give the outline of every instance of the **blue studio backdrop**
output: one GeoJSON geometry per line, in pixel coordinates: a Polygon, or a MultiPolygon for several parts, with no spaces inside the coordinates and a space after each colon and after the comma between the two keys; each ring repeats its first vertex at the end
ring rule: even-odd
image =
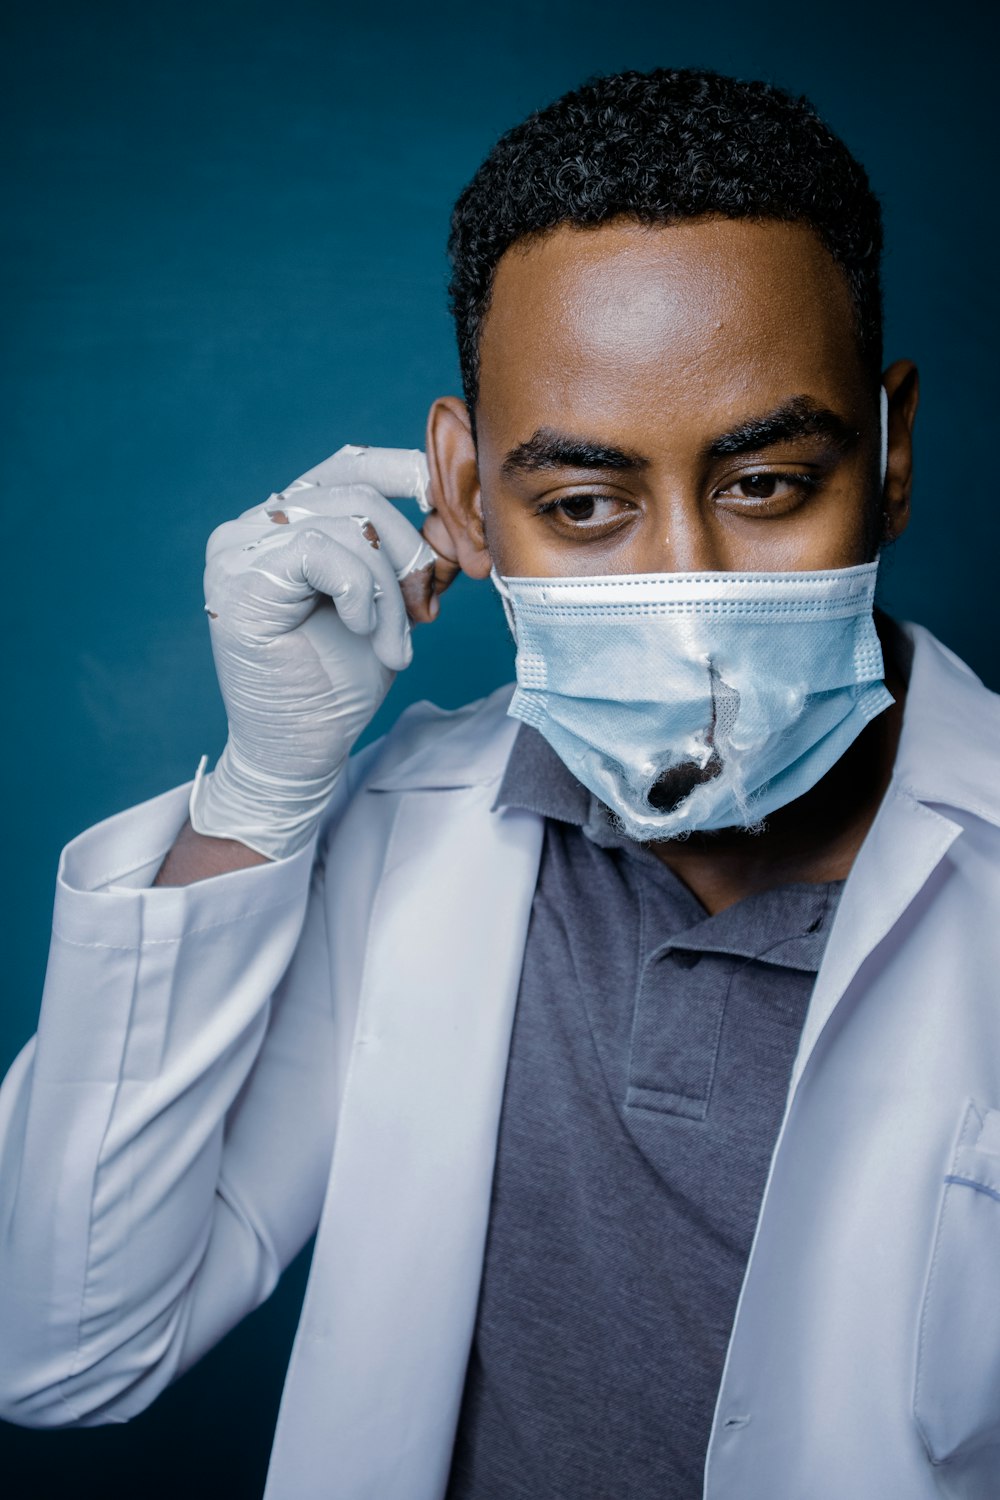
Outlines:
{"type": "MultiPolygon", "coordinates": [[[[965,6],[960,31],[931,5],[747,6],[742,0],[609,6],[588,0],[352,7],[329,0],[18,1],[5,10],[3,58],[3,445],[6,753],[6,946],[11,965],[0,1008],[0,1072],[35,1029],[58,850],[82,827],[191,777],[201,752],[217,753],[225,738],[200,597],[203,548],[208,532],[348,441],[418,447],[431,398],[459,387],[446,301],[444,245],[451,203],[500,131],[587,76],[624,67],[707,66],[805,91],[867,165],[886,212],[887,358],[914,356],[923,374],[914,523],[887,565],[882,599],[894,614],[924,621],[995,687],[1000,686],[1000,642],[995,615],[1000,519],[992,470],[981,468],[997,396],[989,332],[996,298],[997,197],[987,189],[996,39],[992,6],[965,6]]],[[[132,1425],[44,1434],[0,1425],[0,1488],[6,1500],[258,1497],[307,1264],[303,1255],[268,1303],[132,1425]]],[[[454,707],[512,676],[512,655],[499,605],[488,586],[459,581],[373,726],[375,733],[418,697],[454,707]]]]}

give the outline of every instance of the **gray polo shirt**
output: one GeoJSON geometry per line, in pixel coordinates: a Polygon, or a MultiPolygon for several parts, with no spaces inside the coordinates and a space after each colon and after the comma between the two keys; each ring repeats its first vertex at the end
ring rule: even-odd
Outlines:
{"type": "Polygon", "coordinates": [[[656,856],[615,835],[600,804],[572,777],[536,730],[521,726],[496,803],[530,809],[546,817],[543,850],[527,939],[502,1109],[482,1285],[446,1500],[693,1500],[701,1494],[705,1453],[726,1349],[802,1024],[843,882],[794,884],[759,893],[712,917],[656,856]]]}

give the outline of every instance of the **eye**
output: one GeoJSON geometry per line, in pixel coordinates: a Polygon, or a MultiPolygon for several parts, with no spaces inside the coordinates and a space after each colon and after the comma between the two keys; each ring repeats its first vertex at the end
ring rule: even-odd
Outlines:
{"type": "Polygon", "coordinates": [[[592,496],[578,496],[559,502],[557,508],[566,519],[575,522],[585,522],[592,521],[599,507],[599,498],[592,496]]]}
{"type": "Polygon", "coordinates": [[[620,521],[630,508],[627,503],[619,498],[588,493],[562,497],[539,505],[536,512],[540,516],[546,516],[556,525],[567,531],[577,531],[605,529],[620,521]]]}
{"type": "Polygon", "coordinates": [[[779,476],[772,474],[754,474],[746,477],[739,482],[737,487],[746,498],[757,499],[767,499],[772,498],[780,483],[779,476]]]}
{"type": "Polygon", "coordinates": [[[810,474],[785,474],[768,471],[755,471],[738,477],[716,493],[715,499],[730,509],[756,510],[769,514],[779,514],[794,508],[816,489],[819,483],[818,477],[810,474]]]}

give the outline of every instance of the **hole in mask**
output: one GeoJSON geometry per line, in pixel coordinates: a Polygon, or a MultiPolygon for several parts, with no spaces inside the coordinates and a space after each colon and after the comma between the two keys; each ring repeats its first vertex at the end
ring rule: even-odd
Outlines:
{"type": "Polygon", "coordinates": [[[709,662],[712,702],[712,720],[706,735],[706,743],[713,753],[704,766],[692,761],[683,762],[668,769],[661,774],[647,793],[647,802],[656,811],[666,813],[674,812],[697,786],[716,778],[723,771],[723,762],[716,747],[716,737],[728,737],[739,711],[740,699],[739,692],[724,681],[713,663],[709,662]]]}
{"type": "Polygon", "coordinates": [[[666,813],[673,812],[689,796],[696,786],[712,780],[723,771],[723,763],[716,752],[704,767],[694,762],[684,762],[670,768],[659,776],[647,794],[647,802],[656,811],[666,813]]]}

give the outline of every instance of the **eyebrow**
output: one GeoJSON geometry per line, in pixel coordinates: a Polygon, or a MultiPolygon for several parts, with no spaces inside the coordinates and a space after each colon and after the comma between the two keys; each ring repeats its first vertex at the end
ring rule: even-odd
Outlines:
{"type": "Polygon", "coordinates": [[[501,466],[501,472],[508,477],[560,468],[571,468],[601,470],[627,470],[638,471],[648,467],[649,460],[630,452],[585,438],[568,435],[547,427],[541,427],[526,441],[511,449],[506,455],[501,466]]]}
{"type": "MultiPolygon", "coordinates": [[[[749,418],[713,440],[706,450],[709,457],[726,457],[761,451],[776,444],[804,437],[821,436],[841,453],[849,451],[860,438],[860,433],[835,412],[803,395],[794,397],[760,417],[749,418]]],[[[501,472],[507,477],[565,468],[592,470],[641,471],[649,466],[649,459],[635,453],[583,437],[562,433],[543,425],[530,438],[510,450],[502,461],[501,472]]]]}
{"type": "Polygon", "coordinates": [[[806,396],[797,396],[760,417],[750,418],[713,440],[707,450],[710,457],[725,457],[760,451],[776,444],[804,437],[821,436],[842,453],[849,451],[860,438],[860,433],[836,413],[806,396]]]}

